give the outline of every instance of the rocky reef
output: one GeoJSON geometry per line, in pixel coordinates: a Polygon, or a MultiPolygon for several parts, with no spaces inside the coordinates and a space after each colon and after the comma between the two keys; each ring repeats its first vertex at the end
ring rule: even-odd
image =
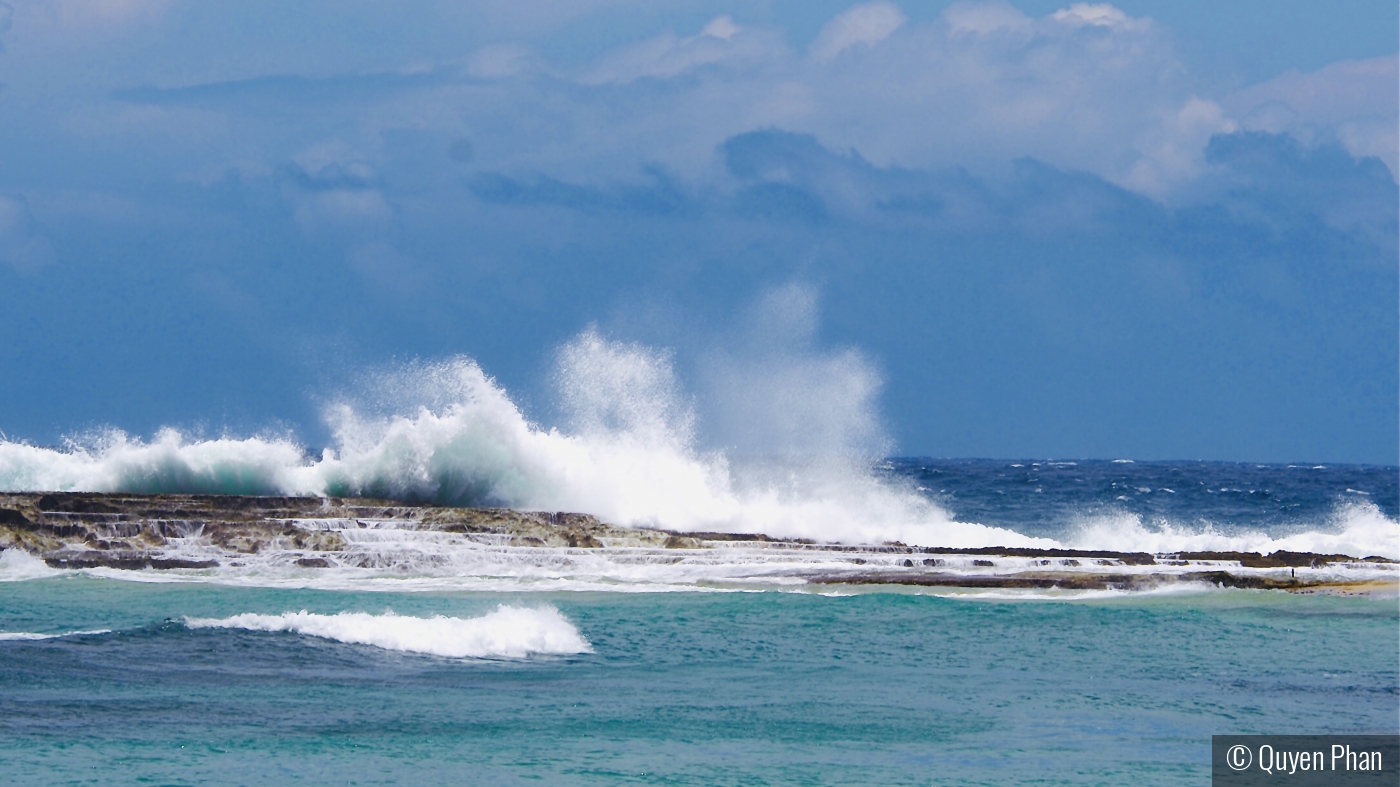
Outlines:
{"type": "Polygon", "coordinates": [[[31,493],[0,495],[0,550],[19,549],[58,569],[209,570],[246,566],[256,560],[283,569],[392,568],[405,565],[388,545],[395,538],[412,542],[421,568],[454,549],[575,557],[592,553],[621,565],[724,564],[739,567],[725,576],[741,582],[745,566],[754,567],[747,576],[796,580],[813,585],[895,585],[981,589],[1142,590],[1179,583],[1306,592],[1395,592],[1400,566],[1386,558],[1287,552],[1154,554],[1062,549],[909,547],[901,544],[845,545],[770,538],[762,534],[688,533],[612,526],[588,515],[489,508],[448,508],[372,499],[159,494],[31,493]]]}
{"type": "Polygon", "coordinates": [[[494,543],[525,547],[599,548],[608,539],[662,546],[676,537],[668,532],[614,528],[584,514],[531,512],[493,508],[450,508],[406,505],[395,501],[333,498],[158,494],[47,493],[43,494],[0,494],[0,548],[21,548],[56,568],[198,568],[219,566],[219,558],[194,561],[171,556],[171,546],[193,541],[225,553],[227,559],[270,551],[307,553],[302,565],[328,562],[315,554],[341,552],[347,544],[341,530],[390,521],[398,528],[487,536],[494,543]]]}

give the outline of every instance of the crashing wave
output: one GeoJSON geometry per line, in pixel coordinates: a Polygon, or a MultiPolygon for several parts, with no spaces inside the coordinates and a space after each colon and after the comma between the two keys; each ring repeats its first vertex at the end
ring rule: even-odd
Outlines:
{"type": "Polygon", "coordinates": [[[872,412],[878,378],[855,353],[731,365],[717,375],[734,411],[719,428],[725,434],[762,433],[764,461],[701,449],[696,436],[697,417],[676,379],[669,356],[637,345],[609,342],[590,330],[561,349],[556,377],[569,428],[545,428],[530,421],[501,387],[468,358],[413,364],[378,375],[366,396],[333,404],[325,411],[335,442],[315,459],[288,437],[196,439],[168,428],[146,442],[114,430],[57,450],[0,440],[0,490],[368,497],[459,506],[499,506],[523,510],[582,512],[617,526],[751,534],[849,544],[903,544],[959,548],[989,547],[1054,548],[1061,546],[1153,553],[1192,551],[1292,551],[1400,558],[1400,525],[1369,502],[1345,503],[1331,521],[1315,523],[1305,532],[1282,536],[1207,526],[1147,523],[1134,514],[1094,519],[1059,540],[958,520],[911,485],[875,474],[869,453],[882,445],[872,412]]]}
{"type": "Polygon", "coordinates": [[[1372,502],[1346,502],[1339,505],[1323,528],[1284,535],[1272,535],[1261,531],[1227,532],[1210,524],[1191,527],[1161,521],[1150,528],[1139,514],[1128,514],[1096,517],[1082,523],[1075,533],[1065,541],[1073,547],[1125,551],[1141,551],[1155,554],[1209,552],[1248,552],[1266,554],[1282,550],[1290,552],[1383,557],[1400,560],[1400,521],[1390,519],[1372,502]]]}
{"type": "MultiPolygon", "coordinates": [[[[532,510],[584,512],[617,525],[747,533],[858,543],[900,542],[952,546],[1049,546],[1052,542],[978,524],[960,523],[914,489],[874,477],[871,461],[843,441],[868,439],[866,428],[827,429],[835,442],[814,455],[781,456],[769,462],[735,463],[726,454],[697,448],[693,414],[679,391],[668,357],[639,346],[608,342],[589,331],[561,351],[558,378],[573,429],[543,428],[529,421],[501,387],[469,359],[412,365],[395,374],[382,375],[374,398],[390,401],[386,415],[345,401],[326,410],[336,444],[313,460],[290,438],[266,437],[193,440],[174,429],[163,429],[148,443],[115,430],[60,450],[0,441],[0,490],[339,496],[369,497],[462,506],[490,505],[532,510]]],[[[848,359],[854,380],[829,408],[822,418],[869,422],[869,370],[848,359]]],[[[819,371],[839,375],[840,366],[819,371]]]]}

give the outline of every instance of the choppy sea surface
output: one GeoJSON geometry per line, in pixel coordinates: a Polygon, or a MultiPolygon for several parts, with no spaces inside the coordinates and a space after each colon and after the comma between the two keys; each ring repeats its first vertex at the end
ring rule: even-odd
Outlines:
{"type": "MultiPolygon", "coordinates": [[[[1400,606],[1393,595],[1349,597],[1195,587],[1155,593],[1070,593],[785,585],[736,589],[698,580],[626,587],[564,591],[549,583],[496,583],[491,593],[391,574],[327,583],[325,569],[256,577],[190,572],[92,570],[55,572],[11,550],[0,555],[0,775],[9,784],[722,785],[1208,784],[1212,733],[1394,733],[1400,730],[1400,606]]],[[[949,522],[1032,538],[1111,549],[1179,544],[1328,546],[1365,540],[1380,553],[1397,533],[1397,470],[1390,467],[1123,462],[899,460],[876,465],[871,482],[918,495],[949,522]]]]}
{"type": "Polygon", "coordinates": [[[985,523],[1000,529],[1089,548],[1165,552],[1197,549],[1266,551],[1287,541],[1287,548],[1327,553],[1335,546],[1399,558],[1389,540],[1400,536],[1394,528],[1400,512],[1400,471],[1389,466],[1306,464],[1274,464],[1185,461],[1166,462],[1039,460],[938,460],[892,459],[880,467],[894,483],[909,478],[957,521],[985,523]]]}

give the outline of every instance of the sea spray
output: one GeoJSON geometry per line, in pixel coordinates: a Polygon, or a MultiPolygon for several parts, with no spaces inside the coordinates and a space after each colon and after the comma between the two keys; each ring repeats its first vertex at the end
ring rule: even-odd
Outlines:
{"type": "Polygon", "coordinates": [[[304,463],[302,449],[289,439],[260,437],[241,439],[192,440],[177,430],[170,428],[160,430],[152,441],[145,442],[114,429],[96,432],[81,439],[71,439],[62,451],[13,442],[0,442],[0,489],[8,491],[79,491],[156,493],[259,494],[318,494],[320,484],[304,463]]]}
{"type": "MultiPolygon", "coordinates": [[[[1158,519],[1133,512],[1100,511],[1068,529],[1008,527],[994,515],[981,524],[947,513],[960,502],[917,486],[912,476],[880,471],[870,452],[881,446],[872,396],[879,383],[870,366],[851,353],[780,352],[770,348],[715,360],[705,392],[743,402],[729,426],[774,421],[777,427],[734,449],[705,449],[695,403],[680,386],[669,354],[639,345],[610,341],[591,329],[559,349],[555,376],[565,419],[550,429],[531,422],[502,388],[469,358],[416,362],[374,373],[364,393],[325,406],[334,444],[313,459],[288,436],[198,439],[164,428],[148,443],[111,429],[56,450],[0,441],[0,490],[368,496],[457,506],[493,506],[590,513],[611,524],[688,531],[721,531],[840,542],[958,547],[1054,547],[1064,543],[1083,548],[1157,552],[1192,550],[1271,551],[1278,549],[1400,557],[1400,524],[1359,493],[1351,494],[1332,517],[1240,528],[1230,521],[1158,519]],[[772,408],[800,410],[802,417],[784,423],[772,408]]],[[[1140,474],[1153,472],[1149,465],[1113,465],[1140,474]]],[[[1085,472],[1070,462],[1056,472],[1085,472]]],[[[1010,464],[1015,473],[1046,472],[1010,464]]],[[[1045,503],[1027,499],[1024,504],[1045,510],[1045,503]]],[[[1176,479],[1180,468],[1164,468],[1176,479]]]]}
{"type": "MultiPolygon", "coordinates": [[[[694,413],[677,383],[669,356],[638,345],[607,341],[592,329],[561,348],[556,376],[571,428],[567,431],[532,424],[503,390],[472,360],[459,357],[435,363],[417,363],[377,375],[375,392],[364,401],[342,400],[325,408],[335,445],[312,461],[290,440],[279,438],[190,440],[174,429],[164,429],[148,444],[114,431],[59,452],[11,442],[0,444],[0,489],[366,496],[466,506],[481,505],[585,512],[620,525],[757,533],[824,540],[966,545],[1042,543],[1010,531],[952,522],[937,505],[900,484],[875,479],[868,459],[831,454],[776,460],[777,464],[748,461],[738,474],[725,453],[697,449],[694,413]]],[[[831,418],[851,419],[841,403],[827,408],[831,418]]]]}
{"type": "Polygon", "coordinates": [[[878,397],[884,382],[876,364],[857,348],[821,349],[818,344],[819,314],[815,289],[798,284],[790,284],[767,293],[740,322],[740,332],[703,356],[697,376],[701,396],[696,399],[710,443],[724,446],[734,457],[781,457],[790,462],[857,464],[862,475],[866,466],[889,455],[895,448],[878,415],[878,397]]]}
{"type": "Polygon", "coordinates": [[[0,550],[0,582],[21,581],[46,578],[59,575],[60,571],[50,567],[42,560],[21,549],[11,549],[0,550]]]}
{"type": "Polygon", "coordinates": [[[1400,560],[1400,522],[1387,518],[1373,502],[1339,502],[1324,529],[1284,534],[1249,530],[1242,532],[1226,532],[1224,528],[1208,522],[1185,525],[1164,521],[1146,525],[1141,514],[1125,513],[1086,518],[1066,541],[1073,547],[1126,551],[1140,551],[1158,554],[1186,552],[1253,552],[1265,554],[1280,550],[1324,554],[1343,554],[1361,557],[1374,555],[1400,560]]]}

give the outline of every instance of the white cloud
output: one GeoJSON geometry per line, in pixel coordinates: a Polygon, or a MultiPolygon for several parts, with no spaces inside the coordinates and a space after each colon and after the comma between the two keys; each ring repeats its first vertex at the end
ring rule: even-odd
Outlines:
{"type": "Polygon", "coordinates": [[[845,50],[858,45],[872,46],[886,39],[908,20],[898,7],[888,2],[873,2],[856,6],[836,16],[823,27],[809,49],[810,54],[819,61],[829,61],[845,50]]]}
{"type": "Polygon", "coordinates": [[[727,41],[732,39],[735,34],[743,29],[734,23],[731,17],[726,15],[717,17],[702,28],[701,35],[720,39],[727,41]]]}
{"type": "Polygon", "coordinates": [[[639,43],[619,47],[606,53],[585,70],[578,80],[583,84],[596,85],[609,83],[624,84],[643,78],[672,78],[704,66],[725,63],[737,64],[758,62],[773,53],[778,43],[772,35],[748,35],[727,16],[720,16],[709,22],[697,35],[681,38],[670,32],[639,43]]]}
{"type": "Polygon", "coordinates": [[[1211,120],[1210,102],[1194,96],[1168,37],[1148,20],[1132,18],[1111,6],[1076,5],[1062,14],[1034,18],[1003,2],[955,4],[937,23],[914,26],[882,44],[802,76],[819,101],[806,117],[790,120],[782,127],[813,133],[834,149],[854,149],[876,164],[990,166],[1026,155],[1063,167],[1088,170],[1126,186],[1159,195],[1192,178],[1202,167],[1201,153],[1210,134],[1230,128],[1224,119],[1211,120]]]}
{"type": "Polygon", "coordinates": [[[630,85],[643,76],[670,84],[604,93],[572,91],[551,81],[517,84],[515,93],[473,97],[472,118],[490,119],[490,126],[475,123],[479,168],[544,171],[565,179],[590,180],[608,171],[634,171],[641,162],[658,162],[682,176],[705,176],[715,164],[715,146],[735,134],[767,127],[812,134],[833,150],[853,150],[877,165],[960,166],[992,171],[1021,156],[1031,156],[1063,168],[1088,170],[1128,187],[1158,196],[1187,183],[1201,170],[1203,148],[1211,133],[1230,130],[1230,121],[1209,99],[1194,92],[1164,30],[1106,6],[1077,7],[1073,18],[1031,17],[1002,2],[954,5],[937,21],[910,25],[893,4],[862,4],[829,21],[804,58],[784,46],[781,31],[718,24],[686,39],[669,33],[611,51],[580,72],[586,84],[630,85]]]}
{"type": "Polygon", "coordinates": [[[684,177],[707,177],[714,172],[716,146],[735,134],[768,127],[813,134],[830,149],[855,151],[876,165],[920,167],[958,165],[989,173],[1027,155],[1062,168],[1089,171],[1137,192],[1164,199],[1188,188],[1205,171],[1204,150],[1211,135],[1251,127],[1244,117],[1252,108],[1275,102],[1273,125],[1317,125],[1361,154],[1394,145],[1394,110],[1361,114],[1375,90],[1352,84],[1390,75],[1390,103],[1394,104],[1393,71],[1376,64],[1332,69],[1253,90],[1250,107],[1241,96],[1226,104],[1199,90],[1174,51],[1168,31],[1146,18],[1131,16],[1113,5],[1078,3],[1046,16],[1033,17],[1004,2],[957,3],[932,22],[910,24],[896,5],[881,2],[856,5],[830,19],[803,55],[787,47],[782,30],[741,25],[729,17],[716,17],[693,35],[663,34],[612,49],[568,77],[522,47],[478,51],[467,70],[475,76],[532,74],[534,78],[489,92],[448,87],[417,101],[438,107],[432,122],[469,127],[479,169],[542,172],[567,180],[588,181],[655,162],[684,177]],[[1353,85],[1346,101],[1315,82],[1353,85]],[[1278,120],[1292,112],[1302,120],[1278,120]]]}
{"type": "Polygon", "coordinates": [[[1291,134],[1307,143],[1338,141],[1354,156],[1374,156],[1380,158],[1395,177],[1400,171],[1400,58],[1391,56],[1359,61],[1342,61],[1309,73],[1291,72],[1245,89],[1225,98],[1222,103],[1247,129],[1291,134]]]}
{"type": "Polygon", "coordinates": [[[986,35],[999,32],[1029,32],[1033,24],[1032,19],[1008,3],[999,1],[982,3],[960,2],[948,7],[943,13],[943,17],[952,33],[986,35]]]}
{"type": "Polygon", "coordinates": [[[1151,23],[1148,18],[1130,18],[1125,12],[1110,4],[1075,3],[1068,8],[1059,10],[1051,15],[1054,20],[1073,26],[1086,26],[1103,27],[1118,30],[1145,30],[1151,23]]]}
{"type": "MultiPolygon", "coordinates": [[[[1396,168],[1396,58],[1332,66],[1310,75],[1290,74],[1223,99],[1204,90],[1179,61],[1166,28],[1107,4],[1076,3],[1049,15],[1031,16],[1003,1],[956,3],[935,20],[912,22],[890,2],[861,3],[833,16],[805,50],[790,47],[784,31],[721,15],[683,35],[668,31],[613,48],[579,66],[551,63],[530,43],[480,44],[498,37],[478,35],[411,81],[394,69],[425,57],[416,52],[386,70],[279,71],[245,81],[156,95],[149,103],[111,101],[111,91],[153,83],[144,71],[108,72],[85,60],[64,73],[64,58],[26,60],[6,95],[59,117],[62,133],[119,147],[191,178],[217,179],[229,168],[277,170],[292,160],[321,196],[297,200],[307,227],[331,224],[330,216],[385,216],[392,185],[375,180],[385,160],[379,132],[412,127],[444,152],[457,140],[470,140],[472,169],[597,183],[654,163],[683,178],[710,179],[723,168],[714,151],[729,136],[771,127],[814,135],[831,150],[854,151],[877,166],[964,167],[982,173],[1004,171],[1009,161],[1029,156],[1061,168],[1089,171],[1138,192],[1164,198],[1188,187],[1203,170],[1203,152],[1210,135],[1240,127],[1285,131],[1306,140],[1338,140],[1356,155],[1377,155],[1396,168]],[[319,149],[318,139],[349,140],[319,149]],[[100,74],[101,85],[85,81],[88,73],[100,74]]],[[[589,14],[624,14],[629,0],[600,0],[589,14]]],[[[159,60],[145,44],[167,34],[153,28],[139,43],[140,56],[159,60]]],[[[187,67],[177,56],[161,60],[173,71],[187,67]]],[[[482,14],[512,14],[503,1],[482,14]]],[[[173,77],[153,84],[190,85],[173,77]]]]}
{"type": "Polygon", "coordinates": [[[1149,127],[1137,141],[1136,149],[1142,154],[1122,178],[1122,184],[1134,190],[1156,196],[1169,195],[1175,187],[1194,179],[1206,169],[1204,150],[1211,136],[1218,133],[1231,133],[1238,130],[1238,124],[1224,116],[1222,108],[1217,103],[1192,96],[1176,111],[1166,113],[1158,124],[1149,127]]]}

